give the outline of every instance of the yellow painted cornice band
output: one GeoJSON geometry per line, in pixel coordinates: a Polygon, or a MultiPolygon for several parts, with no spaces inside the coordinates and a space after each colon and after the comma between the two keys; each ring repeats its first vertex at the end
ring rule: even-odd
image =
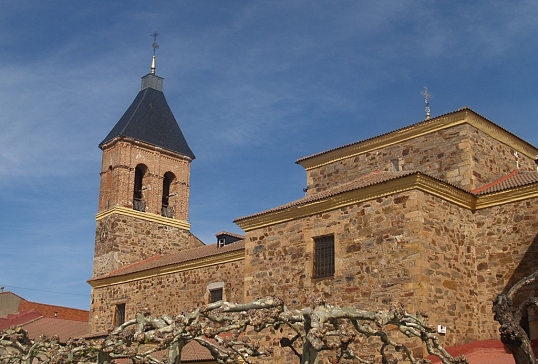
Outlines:
{"type": "Polygon", "coordinates": [[[163,266],[126,274],[93,280],[89,280],[88,282],[93,288],[97,288],[126,283],[139,280],[144,279],[196,269],[214,265],[227,263],[235,261],[244,260],[245,254],[244,248],[235,251],[192,260],[163,266]]]}
{"type": "Polygon", "coordinates": [[[528,157],[534,159],[538,153],[538,149],[521,139],[469,109],[463,109],[458,111],[448,114],[398,130],[377,137],[338,148],[309,157],[302,158],[297,161],[305,170],[310,170],[345,159],[349,158],[375,150],[383,148],[438,131],[466,123],[470,125],[528,157]]]}
{"type": "Polygon", "coordinates": [[[98,221],[109,216],[116,214],[135,218],[150,222],[152,222],[160,224],[178,228],[185,230],[190,230],[191,225],[187,222],[182,220],[177,220],[165,217],[155,214],[147,212],[143,212],[128,208],[120,206],[115,206],[114,208],[108,209],[96,214],[96,221],[98,221]]]}
{"type": "Polygon", "coordinates": [[[443,199],[463,208],[473,211],[531,198],[538,198],[538,184],[534,184],[507,190],[501,192],[478,196],[436,179],[418,172],[407,176],[370,186],[353,190],[300,205],[289,207],[238,219],[234,222],[242,228],[245,232],[333,210],[343,207],[415,189],[425,192],[443,199]]]}

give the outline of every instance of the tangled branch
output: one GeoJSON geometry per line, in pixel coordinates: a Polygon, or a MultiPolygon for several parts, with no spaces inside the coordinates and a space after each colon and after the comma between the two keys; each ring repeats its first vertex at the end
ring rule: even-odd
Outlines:
{"type": "Polygon", "coordinates": [[[415,364],[421,363],[404,344],[396,341],[391,334],[395,329],[407,337],[421,340],[428,353],[438,356],[444,364],[467,363],[465,357],[453,358],[441,346],[432,327],[428,326],[424,316],[408,314],[401,305],[395,305],[384,311],[367,311],[354,308],[332,306],[321,300],[316,301],[312,306],[301,309],[288,309],[279,298],[268,297],[245,303],[215,302],[176,316],[163,315],[159,317],[152,316],[149,310],[145,310],[115,329],[106,338],[70,340],[63,345],[57,338],[39,338],[31,340],[26,332],[18,327],[0,332],[0,363],[30,363],[57,364],[72,362],[93,363],[108,363],[118,359],[131,359],[134,363],[173,364],[181,362],[181,352],[185,345],[193,341],[206,348],[219,364],[252,363],[253,358],[273,355],[273,348],[251,339],[245,334],[251,331],[260,332],[267,329],[277,330],[286,327],[296,334],[292,338],[280,338],[280,346],[290,348],[303,363],[314,364],[319,363],[319,353],[326,350],[335,354],[334,361],[339,362],[343,359],[353,359],[365,364],[374,362],[371,352],[361,355],[357,354],[353,348],[360,347],[361,341],[370,338],[379,338],[379,352],[382,362],[387,364],[396,362],[394,352],[402,353],[401,357],[415,364]],[[156,354],[164,350],[168,353],[163,359],[156,354]]]}

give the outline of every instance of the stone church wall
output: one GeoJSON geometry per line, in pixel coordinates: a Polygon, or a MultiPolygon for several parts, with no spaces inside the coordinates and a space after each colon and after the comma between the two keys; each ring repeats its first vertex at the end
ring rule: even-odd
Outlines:
{"type": "MultiPolygon", "coordinates": [[[[492,138],[468,124],[461,124],[396,144],[330,163],[307,171],[308,194],[319,192],[353,180],[377,169],[388,171],[400,170],[405,171],[419,170],[427,174],[468,190],[477,188],[515,170],[516,166],[516,158],[513,154],[514,150],[508,146],[492,138]]],[[[520,168],[524,170],[535,170],[534,160],[523,155],[519,155],[520,168]]]]}
{"type": "MultiPolygon", "coordinates": [[[[475,213],[477,249],[477,259],[476,263],[477,273],[477,287],[480,300],[476,302],[480,316],[479,328],[489,334],[498,334],[497,326],[492,327],[484,324],[493,318],[491,311],[491,302],[498,293],[506,293],[517,281],[535,271],[538,266],[538,198],[533,198],[480,210],[475,213]]],[[[529,318],[531,322],[531,339],[538,339],[538,309],[535,308],[529,318]]],[[[526,295],[522,294],[514,302],[517,306],[526,295]]],[[[538,284],[533,284],[530,289],[538,290],[538,284]]]]}
{"type": "MultiPolygon", "coordinates": [[[[307,307],[316,297],[323,297],[331,304],[369,309],[388,308],[391,303],[400,302],[412,313],[420,311],[429,314],[429,324],[448,326],[447,334],[440,337],[442,345],[453,346],[476,340],[498,339],[498,327],[491,312],[491,301],[495,295],[503,290],[516,270],[527,270],[538,265],[536,208],[529,202],[514,203],[474,213],[435,196],[415,190],[353,205],[311,216],[247,232],[245,275],[245,301],[268,295],[281,296],[290,307],[307,307]],[[334,278],[312,279],[313,253],[313,238],[334,233],[336,262],[334,278]],[[527,262],[524,269],[518,263],[522,260],[527,262]],[[533,251],[534,258],[523,257],[533,251]]],[[[417,345],[416,349],[419,353],[423,349],[417,345]]]]}
{"type": "Polygon", "coordinates": [[[199,268],[117,284],[93,289],[90,316],[91,325],[90,329],[92,333],[105,331],[114,327],[115,306],[119,304],[125,304],[126,314],[126,320],[131,319],[144,308],[149,308],[153,315],[169,314],[173,315],[192,310],[201,305],[209,303],[209,296],[208,285],[215,283],[223,283],[223,299],[233,302],[243,302],[243,268],[244,262],[242,260],[199,268]]]}
{"type": "Polygon", "coordinates": [[[94,277],[108,273],[128,264],[135,263],[156,255],[174,253],[179,251],[202,246],[201,242],[188,231],[177,227],[165,225],[120,214],[113,214],[97,221],[95,250],[94,255],[93,273],[94,277]]]}
{"type": "MultiPolygon", "coordinates": [[[[392,303],[402,303],[412,313],[422,310],[429,313],[432,323],[446,324],[454,315],[464,327],[470,327],[474,321],[472,315],[466,316],[463,311],[468,307],[461,304],[451,306],[456,301],[469,302],[468,294],[476,282],[468,271],[472,269],[470,254],[457,258],[471,237],[464,222],[472,213],[454,207],[423,192],[415,190],[349,206],[296,220],[247,232],[245,275],[245,301],[270,294],[283,298],[290,307],[300,307],[309,306],[315,298],[324,297],[330,304],[368,309],[389,308],[392,303]],[[335,246],[335,277],[320,279],[312,278],[314,242],[312,238],[334,234],[335,246]],[[454,222],[442,230],[431,225],[442,217],[454,222]],[[456,268],[444,261],[458,261],[456,268]],[[425,205],[431,206],[431,211],[423,211],[425,205]],[[437,255],[442,255],[442,263],[438,262],[437,255]]],[[[422,347],[415,342],[409,345],[422,354],[422,347]]]]}

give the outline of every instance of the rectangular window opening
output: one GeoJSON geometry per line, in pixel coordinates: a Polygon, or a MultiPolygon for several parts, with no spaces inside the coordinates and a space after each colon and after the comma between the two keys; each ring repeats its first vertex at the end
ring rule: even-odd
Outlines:
{"type": "Polygon", "coordinates": [[[223,300],[223,289],[221,288],[218,289],[210,290],[210,303],[218,302],[219,301],[223,300]]]}
{"type": "Polygon", "coordinates": [[[116,306],[115,325],[118,326],[122,325],[125,321],[125,303],[121,303],[123,304],[117,304],[116,306]]]}
{"type": "Polygon", "coordinates": [[[313,278],[319,278],[330,277],[334,276],[335,270],[334,235],[314,238],[314,263],[313,278]]]}

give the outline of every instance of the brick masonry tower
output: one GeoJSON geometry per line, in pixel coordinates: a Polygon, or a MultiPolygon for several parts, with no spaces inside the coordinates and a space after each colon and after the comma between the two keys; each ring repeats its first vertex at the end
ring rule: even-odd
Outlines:
{"type": "Polygon", "coordinates": [[[155,56],[154,54],[150,73],[143,77],[141,90],[131,105],[99,146],[103,152],[100,185],[93,270],[93,277],[104,275],[129,264],[135,263],[156,255],[171,253],[203,244],[191,234],[188,219],[188,211],[190,180],[190,163],[195,157],[188,145],[163,94],[163,79],[155,74],[155,56]]]}

